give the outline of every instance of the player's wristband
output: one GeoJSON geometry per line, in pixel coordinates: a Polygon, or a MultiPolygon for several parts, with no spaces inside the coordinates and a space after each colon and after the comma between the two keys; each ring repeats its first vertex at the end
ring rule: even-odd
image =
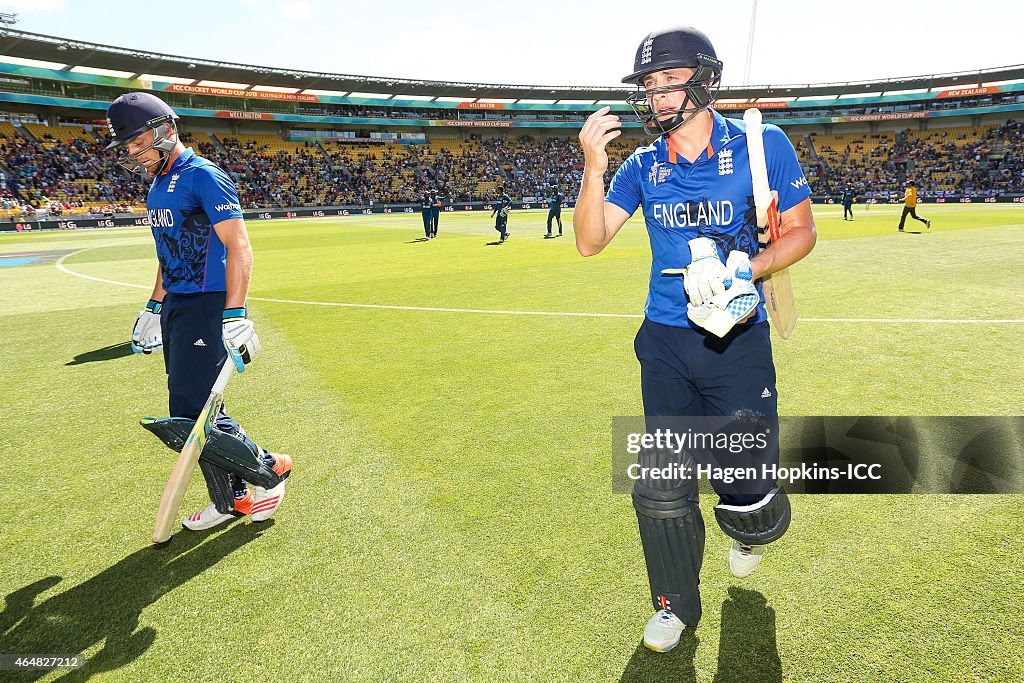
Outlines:
{"type": "Polygon", "coordinates": [[[247,318],[247,308],[243,306],[243,307],[224,309],[222,317],[222,323],[233,322],[239,320],[243,320],[247,318]]]}
{"type": "Polygon", "coordinates": [[[161,313],[163,307],[163,303],[150,299],[145,306],[145,310],[151,313],[158,315],[161,313]]]}

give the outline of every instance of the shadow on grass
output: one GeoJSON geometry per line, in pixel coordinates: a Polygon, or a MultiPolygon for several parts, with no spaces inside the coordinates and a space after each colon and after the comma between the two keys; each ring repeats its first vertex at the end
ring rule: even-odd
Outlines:
{"type": "MultiPolygon", "coordinates": [[[[730,586],[729,597],[723,602],[721,629],[717,667],[713,683],[782,683],[782,668],[777,649],[775,613],[761,593],[730,586]]],[[[678,645],[667,653],[655,653],[644,647],[642,643],[637,646],[620,679],[620,683],[694,683],[697,679],[694,661],[699,640],[694,629],[686,629],[678,645]]]]}
{"type": "Polygon", "coordinates": [[[494,246],[503,244],[503,242],[499,241],[493,241],[495,242],[490,242],[486,243],[486,246],[494,246]]]}
{"type": "Polygon", "coordinates": [[[126,341],[118,344],[112,345],[80,354],[75,356],[73,360],[66,363],[65,366],[71,366],[94,362],[106,361],[133,355],[130,342],[126,341]]]}
{"type": "Polygon", "coordinates": [[[728,590],[729,596],[722,604],[722,618],[717,670],[713,683],[782,683],[782,667],[777,648],[776,615],[762,593],[732,586],[728,590]]]}
{"type": "MultiPolygon", "coordinates": [[[[271,521],[260,524],[238,524],[221,533],[179,532],[167,544],[147,547],[128,556],[86,581],[33,606],[36,596],[59,583],[63,577],[52,576],[36,581],[6,596],[4,610],[0,615],[0,652],[10,654],[79,654],[103,642],[102,649],[90,657],[82,669],[70,670],[57,680],[66,682],[85,681],[98,673],[116,670],[142,656],[155,640],[157,631],[151,627],[139,628],[140,615],[146,607],[214,565],[222,558],[254,540],[273,525],[271,521]]],[[[53,673],[45,671],[25,671],[4,680],[34,681],[53,673]]]]}
{"type": "Polygon", "coordinates": [[[424,237],[422,238],[416,238],[405,243],[409,244],[412,244],[425,242],[429,241],[428,238],[424,237]]]}
{"type": "Polygon", "coordinates": [[[683,633],[679,644],[667,653],[657,653],[647,649],[642,643],[638,644],[620,679],[620,683],[695,683],[697,679],[694,664],[695,653],[699,642],[694,629],[686,629],[683,633]]]}

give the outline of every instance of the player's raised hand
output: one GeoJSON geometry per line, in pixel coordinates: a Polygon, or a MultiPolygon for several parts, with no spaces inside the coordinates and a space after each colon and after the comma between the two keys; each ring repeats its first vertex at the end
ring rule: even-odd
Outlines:
{"type": "Polygon", "coordinates": [[[606,148],[607,143],[621,134],[621,123],[619,117],[610,113],[610,107],[606,106],[591,114],[587,119],[579,134],[579,139],[583,148],[586,170],[602,174],[607,170],[609,163],[606,148]]]}

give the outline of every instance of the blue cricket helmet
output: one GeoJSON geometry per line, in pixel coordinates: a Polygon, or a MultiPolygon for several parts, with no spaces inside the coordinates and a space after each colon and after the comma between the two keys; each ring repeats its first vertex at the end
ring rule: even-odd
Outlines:
{"type": "Polygon", "coordinates": [[[636,52],[633,71],[621,81],[636,85],[638,90],[627,99],[648,134],[654,135],[670,132],[710,105],[717,95],[720,86],[723,67],[708,36],[696,28],[681,26],[650,33],[641,43],[636,52]],[[648,97],[656,93],[672,90],[684,90],[687,98],[670,121],[660,121],[648,102],[648,97]],[[676,68],[687,68],[695,70],[692,76],[685,84],[666,86],[648,91],[643,86],[644,77],[655,72],[676,68]]]}
{"type": "Polygon", "coordinates": [[[114,149],[122,146],[140,134],[158,127],[163,123],[176,121],[179,117],[165,102],[150,93],[140,92],[122,94],[107,107],[107,122],[112,141],[107,145],[106,150],[114,149]]]}
{"type": "Polygon", "coordinates": [[[650,33],[641,43],[636,52],[633,73],[623,78],[622,83],[637,84],[642,82],[643,76],[658,71],[674,68],[691,68],[698,69],[705,67],[715,69],[720,77],[723,65],[718,59],[714,47],[706,34],[696,28],[685,26],[680,26],[650,33]]]}

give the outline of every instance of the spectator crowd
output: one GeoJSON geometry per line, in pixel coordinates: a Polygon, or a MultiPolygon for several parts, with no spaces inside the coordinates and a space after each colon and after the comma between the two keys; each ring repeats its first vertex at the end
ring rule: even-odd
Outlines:
{"type": "MultiPolygon", "coordinates": [[[[454,203],[492,200],[499,185],[513,198],[548,197],[555,186],[567,197],[575,196],[583,173],[582,155],[575,137],[504,136],[455,138],[432,137],[427,144],[401,144],[396,141],[327,141],[268,145],[242,136],[217,135],[196,143],[197,152],[226,169],[236,180],[244,207],[396,204],[417,201],[424,192],[439,193],[454,203]]],[[[923,136],[909,132],[865,137],[867,144],[836,149],[833,135],[827,145],[799,135],[794,138],[814,194],[836,197],[849,187],[860,197],[884,199],[901,193],[907,180],[915,180],[921,197],[961,194],[987,195],[1024,193],[1024,124],[1012,121],[955,140],[938,129],[923,136]]],[[[0,205],[7,213],[24,211],[25,205],[57,215],[89,209],[97,213],[113,213],[144,204],[146,181],[119,168],[112,154],[103,151],[104,143],[75,138],[65,141],[0,138],[0,205]]],[[[610,145],[611,172],[639,145],[647,144],[644,138],[619,138],[610,145]]]]}

